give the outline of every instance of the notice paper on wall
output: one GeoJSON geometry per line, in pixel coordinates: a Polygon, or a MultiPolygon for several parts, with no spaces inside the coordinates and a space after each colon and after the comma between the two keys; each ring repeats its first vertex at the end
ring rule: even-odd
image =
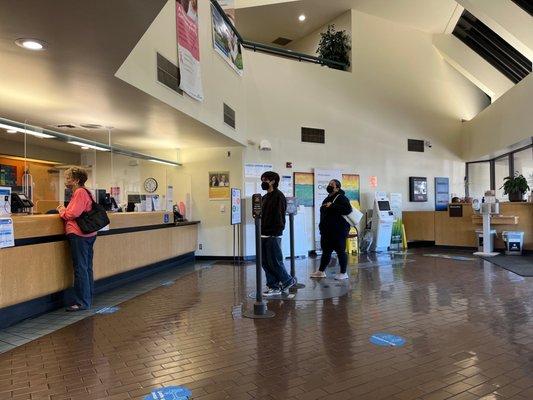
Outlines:
{"type": "Polygon", "coordinates": [[[0,218],[0,248],[13,247],[14,245],[14,233],[13,220],[10,218],[0,218]]]}
{"type": "Polygon", "coordinates": [[[273,170],[273,165],[271,164],[257,163],[246,163],[245,166],[245,178],[257,178],[259,179],[263,173],[269,171],[273,170]]]}
{"type": "Polygon", "coordinates": [[[293,197],[293,179],[291,175],[282,175],[281,178],[279,186],[279,190],[287,197],[293,197]]]}

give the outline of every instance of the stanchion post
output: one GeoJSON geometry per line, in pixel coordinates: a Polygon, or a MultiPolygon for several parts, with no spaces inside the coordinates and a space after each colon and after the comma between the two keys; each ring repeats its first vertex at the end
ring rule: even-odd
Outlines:
{"type": "Polygon", "coordinates": [[[255,222],[256,268],[256,300],[253,307],[253,311],[245,311],[242,315],[247,318],[252,318],[256,319],[265,318],[270,318],[275,316],[275,313],[267,309],[267,304],[263,301],[262,290],[262,271],[261,267],[262,259],[261,232],[261,215],[262,199],[261,194],[254,194],[252,197],[252,211],[255,222]]]}

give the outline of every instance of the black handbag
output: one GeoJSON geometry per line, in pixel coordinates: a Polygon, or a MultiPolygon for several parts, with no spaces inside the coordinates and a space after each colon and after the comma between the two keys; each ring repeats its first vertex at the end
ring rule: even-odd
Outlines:
{"type": "Polygon", "coordinates": [[[95,202],[90,192],[86,188],[82,188],[86,190],[89,195],[92,202],[92,207],[90,211],[83,212],[76,220],[77,223],[81,231],[86,234],[96,232],[108,225],[109,225],[110,221],[108,217],[107,213],[104,207],[95,202]]]}

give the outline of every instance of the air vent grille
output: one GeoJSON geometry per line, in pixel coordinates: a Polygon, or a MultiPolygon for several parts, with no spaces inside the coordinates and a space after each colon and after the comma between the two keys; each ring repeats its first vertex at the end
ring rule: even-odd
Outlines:
{"type": "Polygon", "coordinates": [[[182,95],[182,91],[179,87],[180,79],[180,75],[179,68],[160,54],[157,52],[157,80],[161,83],[178,93],[182,95]]]}
{"type": "Polygon", "coordinates": [[[408,151],[415,152],[424,152],[424,141],[422,140],[408,139],[408,151]]]}
{"type": "Polygon", "coordinates": [[[311,143],[317,143],[324,144],[325,142],[325,130],[323,129],[311,128],[306,127],[302,127],[301,130],[301,138],[302,142],[311,143]]]}
{"type": "Polygon", "coordinates": [[[281,46],[285,46],[293,41],[290,39],[282,37],[278,37],[278,38],[271,42],[274,44],[280,45],[281,46]]]}
{"type": "Polygon", "coordinates": [[[223,115],[224,123],[231,127],[235,129],[236,125],[236,119],[235,112],[231,107],[224,103],[223,106],[223,115]]]}

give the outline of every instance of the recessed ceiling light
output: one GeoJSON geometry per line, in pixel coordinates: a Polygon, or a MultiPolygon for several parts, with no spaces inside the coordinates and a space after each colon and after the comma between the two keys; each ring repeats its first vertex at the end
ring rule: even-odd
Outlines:
{"type": "Polygon", "coordinates": [[[43,41],[36,39],[32,39],[23,38],[15,40],[17,41],[14,42],[19,46],[29,50],[39,51],[40,50],[44,50],[46,47],[46,43],[43,41]]]}
{"type": "Polygon", "coordinates": [[[13,129],[9,129],[8,128],[7,133],[14,134],[12,133],[17,133],[17,130],[13,129]]]}
{"type": "Polygon", "coordinates": [[[82,146],[81,149],[83,150],[87,150],[90,148],[86,146],[82,146]]]}
{"type": "Polygon", "coordinates": [[[306,20],[306,16],[303,14],[299,16],[298,19],[301,23],[302,22],[306,20]]]}

